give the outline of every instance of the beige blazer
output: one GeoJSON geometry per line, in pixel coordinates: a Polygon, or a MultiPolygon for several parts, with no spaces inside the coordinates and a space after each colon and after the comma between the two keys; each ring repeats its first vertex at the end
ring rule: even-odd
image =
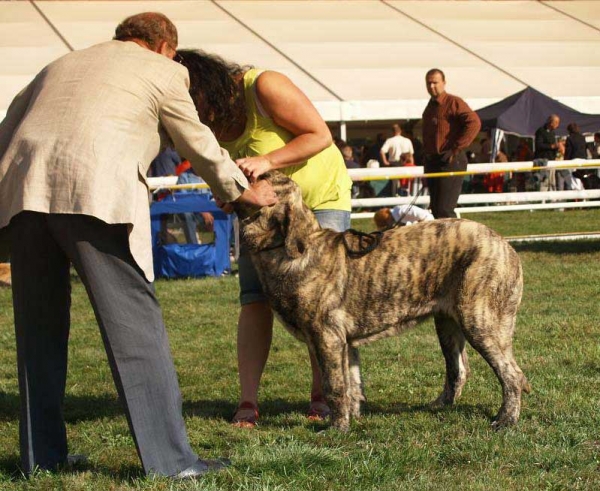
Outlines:
{"type": "Polygon", "coordinates": [[[149,281],[153,280],[148,193],[146,174],[151,161],[166,142],[166,132],[180,155],[190,160],[194,169],[210,186],[214,194],[226,201],[236,200],[248,185],[247,179],[217,142],[210,130],[199,121],[194,105],[188,93],[189,79],[187,70],[179,64],[132,42],[109,41],[62,57],[48,65],[13,101],[0,127],[0,228],[5,227],[13,216],[24,210],[48,213],[83,214],[96,217],[110,224],[129,224],[129,239],[132,255],[149,281]]]}

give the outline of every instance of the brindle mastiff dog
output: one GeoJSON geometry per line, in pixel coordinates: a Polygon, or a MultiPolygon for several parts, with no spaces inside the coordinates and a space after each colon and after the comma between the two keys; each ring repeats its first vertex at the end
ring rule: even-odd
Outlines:
{"type": "Polygon", "coordinates": [[[446,366],[445,386],[435,405],[452,405],[460,395],[469,371],[465,346],[467,340],[493,369],[502,386],[503,403],[492,425],[497,428],[515,424],[519,417],[522,391],[529,392],[530,386],[513,356],[512,343],[517,310],[522,295],[522,269],[518,255],[505,240],[486,226],[468,220],[448,219],[425,222],[384,232],[377,247],[365,255],[348,253],[359,248],[357,236],[320,228],[313,214],[302,201],[301,191],[293,181],[277,171],[262,176],[271,182],[280,200],[275,206],[252,209],[237,205],[236,210],[240,219],[242,239],[250,252],[271,305],[287,329],[315,353],[322,373],[325,396],[331,408],[333,426],[341,430],[349,429],[350,418],[359,416],[363,395],[357,346],[402,332],[433,315],[446,366]]]}

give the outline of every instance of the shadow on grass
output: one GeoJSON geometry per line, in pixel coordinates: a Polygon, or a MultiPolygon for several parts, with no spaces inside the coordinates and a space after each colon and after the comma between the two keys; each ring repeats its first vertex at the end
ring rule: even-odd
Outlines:
{"type": "MultiPolygon", "coordinates": [[[[466,419],[486,419],[491,421],[494,413],[490,406],[477,404],[460,404],[439,408],[433,408],[428,404],[407,404],[400,401],[388,404],[366,403],[363,407],[363,416],[399,415],[397,416],[420,413],[430,414],[433,419],[443,419],[452,412],[466,419]]],[[[68,423],[84,420],[91,420],[114,416],[121,416],[123,413],[117,400],[109,397],[66,397],[66,417],[68,423]]],[[[84,463],[73,468],[57,471],[64,475],[76,474],[84,472],[103,475],[122,484],[131,484],[136,480],[145,478],[142,467],[135,465],[123,465],[116,468],[100,464],[84,463]]],[[[184,417],[221,418],[228,422],[237,405],[230,400],[217,400],[199,400],[183,402],[184,417]]],[[[270,418],[293,413],[305,414],[308,404],[304,401],[291,401],[287,399],[271,399],[261,402],[261,414],[265,417],[263,427],[274,429],[281,426],[281,421],[269,422],[270,418]]],[[[13,482],[26,480],[21,471],[19,457],[15,455],[0,457],[0,475],[13,482]]],[[[18,419],[18,395],[12,394],[0,393],[0,402],[9,401],[8,405],[0,404],[0,417],[18,419]]],[[[286,421],[285,426],[309,426],[317,433],[329,427],[328,422],[310,422],[295,418],[286,421]]],[[[35,482],[35,474],[31,479],[35,482]]]]}
{"type": "MultiPolygon", "coordinates": [[[[185,417],[214,418],[221,418],[229,421],[232,417],[237,407],[237,402],[232,400],[226,400],[219,399],[215,400],[204,400],[184,401],[183,406],[183,412],[185,417]]],[[[297,402],[281,399],[271,399],[260,401],[260,410],[261,414],[278,415],[294,412],[306,412],[308,408],[308,401],[305,403],[297,402]]]]}
{"type": "Polygon", "coordinates": [[[433,407],[429,404],[424,404],[410,405],[402,403],[393,403],[383,406],[370,403],[365,404],[362,413],[364,416],[370,415],[374,416],[381,415],[396,415],[420,413],[428,413],[435,416],[455,413],[468,418],[486,418],[490,420],[495,416],[495,408],[488,405],[480,404],[464,404],[458,401],[454,406],[433,407]]]}
{"type": "MultiPolygon", "coordinates": [[[[428,413],[435,417],[443,416],[452,412],[468,419],[475,418],[487,419],[491,421],[497,409],[486,404],[463,404],[459,402],[453,406],[438,407],[433,408],[428,404],[407,404],[400,402],[394,402],[384,405],[367,402],[362,409],[362,416],[395,415],[422,413],[428,413]]],[[[229,400],[197,400],[184,402],[183,407],[184,416],[201,418],[230,420],[234,413],[237,405],[229,400]]],[[[292,401],[284,399],[268,399],[260,402],[261,421],[265,423],[268,419],[293,413],[305,414],[308,409],[308,402],[298,401],[292,401]]],[[[324,423],[317,422],[315,427],[321,430],[324,423]]],[[[294,423],[287,421],[286,426],[294,423]]]]}
{"type": "Polygon", "coordinates": [[[19,399],[18,394],[10,392],[5,392],[0,390],[0,421],[6,421],[15,419],[19,417],[19,399]]]}
{"type": "MultiPolygon", "coordinates": [[[[78,464],[70,468],[53,471],[52,474],[61,475],[74,475],[86,472],[103,475],[122,484],[128,483],[130,484],[139,479],[143,479],[145,475],[141,466],[127,465],[121,465],[117,469],[111,468],[101,465],[88,464],[78,464]]],[[[0,474],[12,482],[29,481],[34,484],[37,476],[46,475],[46,471],[36,471],[30,477],[26,477],[23,473],[20,466],[20,460],[18,456],[12,456],[8,457],[0,458],[0,474]]]]}
{"type": "MultiPolygon", "coordinates": [[[[92,421],[98,419],[124,416],[125,412],[119,400],[110,396],[71,396],[67,395],[64,404],[66,423],[72,424],[84,421],[92,421]]],[[[365,415],[380,415],[425,412],[437,413],[441,411],[454,410],[461,412],[476,412],[490,416],[490,410],[489,406],[463,404],[459,402],[453,406],[441,408],[433,408],[428,404],[415,404],[411,405],[400,402],[392,402],[384,405],[371,402],[364,403],[361,412],[365,415]]],[[[195,417],[211,419],[222,419],[229,420],[235,412],[237,405],[233,400],[213,399],[183,400],[183,413],[185,417],[195,417]]],[[[276,416],[291,413],[306,413],[308,409],[308,401],[291,401],[287,399],[268,399],[260,402],[260,412],[265,415],[276,416]]],[[[20,409],[19,397],[17,393],[6,392],[0,391],[0,421],[18,420],[20,409]]]]}
{"type": "Polygon", "coordinates": [[[600,252],[600,240],[587,240],[583,241],[566,241],[544,242],[535,242],[515,243],[511,244],[517,252],[552,253],[553,254],[583,254],[600,252]]]}
{"type": "Polygon", "coordinates": [[[3,456],[0,460],[0,475],[1,475],[11,481],[24,480],[25,478],[21,470],[20,465],[20,460],[17,454],[12,456],[3,456]]]}
{"type": "MultiPolygon", "coordinates": [[[[110,417],[124,416],[124,410],[120,403],[116,398],[109,396],[78,396],[66,395],[64,405],[65,413],[65,419],[67,423],[74,423],[110,417]]],[[[19,417],[20,407],[19,396],[17,393],[0,391],[0,421],[17,420],[19,417]]]]}

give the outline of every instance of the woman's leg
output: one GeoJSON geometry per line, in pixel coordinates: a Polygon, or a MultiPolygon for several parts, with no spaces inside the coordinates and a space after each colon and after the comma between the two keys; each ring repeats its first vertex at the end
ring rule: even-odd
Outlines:
{"type": "Polygon", "coordinates": [[[269,354],[272,337],[273,321],[273,315],[270,305],[263,292],[257,273],[247,252],[243,250],[238,260],[239,272],[240,294],[241,309],[238,322],[237,352],[238,360],[238,373],[240,385],[240,403],[233,419],[233,423],[241,427],[250,427],[254,426],[258,417],[257,403],[260,380],[269,354]]]}
{"type": "Polygon", "coordinates": [[[272,338],[273,316],[269,302],[264,301],[242,305],[238,323],[237,353],[238,357],[238,368],[241,393],[240,402],[248,401],[256,406],[259,384],[269,353],[272,338]]]}

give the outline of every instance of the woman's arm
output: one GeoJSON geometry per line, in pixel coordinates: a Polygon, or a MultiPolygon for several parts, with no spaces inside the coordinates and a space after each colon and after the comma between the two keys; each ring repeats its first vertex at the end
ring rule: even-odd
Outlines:
{"type": "Polygon", "coordinates": [[[268,116],[272,118],[276,124],[284,128],[295,136],[284,146],[262,156],[243,158],[236,161],[239,166],[251,180],[255,180],[262,174],[272,169],[279,169],[304,162],[332,144],[332,139],[330,130],[313,105],[303,92],[291,82],[289,78],[277,72],[267,71],[259,76],[256,82],[256,91],[258,99],[268,116]]]}

